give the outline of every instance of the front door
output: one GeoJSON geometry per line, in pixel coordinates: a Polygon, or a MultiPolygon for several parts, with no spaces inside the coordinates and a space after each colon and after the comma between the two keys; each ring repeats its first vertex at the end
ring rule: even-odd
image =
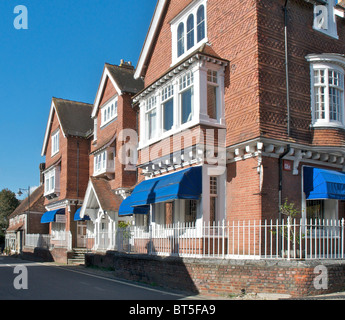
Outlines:
{"type": "Polygon", "coordinates": [[[86,248],[86,243],[87,239],[86,234],[87,225],[85,224],[88,222],[84,221],[78,221],[77,226],[77,247],[80,248],[86,248]]]}

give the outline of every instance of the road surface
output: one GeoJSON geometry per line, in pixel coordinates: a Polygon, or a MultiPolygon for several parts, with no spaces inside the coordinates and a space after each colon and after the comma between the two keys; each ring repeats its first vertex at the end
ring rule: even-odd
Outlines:
{"type": "Polygon", "coordinates": [[[0,256],[0,300],[175,300],[187,298],[182,294],[176,293],[161,289],[139,284],[102,275],[81,267],[59,266],[52,264],[38,263],[26,261],[5,256],[0,256]]]}

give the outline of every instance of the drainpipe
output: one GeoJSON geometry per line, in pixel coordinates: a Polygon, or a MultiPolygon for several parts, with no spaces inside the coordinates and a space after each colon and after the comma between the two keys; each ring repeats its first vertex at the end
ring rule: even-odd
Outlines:
{"type": "Polygon", "coordinates": [[[278,197],[279,203],[279,222],[280,224],[282,220],[281,209],[280,210],[282,203],[282,182],[283,164],[283,158],[289,153],[291,149],[290,144],[287,145],[287,150],[282,154],[279,157],[279,193],[278,197]]]}
{"type": "Polygon", "coordinates": [[[76,185],[77,189],[77,198],[79,198],[79,166],[80,150],[79,141],[77,141],[77,174],[76,172],[77,176],[77,187],[76,185]]]}
{"type": "Polygon", "coordinates": [[[288,2],[290,0],[285,0],[285,4],[283,8],[284,14],[284,27],[285,47],[285,63],[286,83],[286,90],[287,110],[287,136],[290,137],[290,124],[291,120],[290,111],[290,107],[289,86],[289,73],[288,66],[289,68],[288,53],[288,12],[287,8],[288,2]]]}

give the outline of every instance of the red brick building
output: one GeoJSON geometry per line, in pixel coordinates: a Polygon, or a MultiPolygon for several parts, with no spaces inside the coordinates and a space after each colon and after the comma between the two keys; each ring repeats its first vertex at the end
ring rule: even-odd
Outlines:
{"type": "Polygon", "coordinates": [[[77,241],[78,222],[75,221],[74,216],[76,211],[82,204],[87,186],[89,170],[89,154],[90,150],[89,139],[93,132],[93,122],[91,119],[92,105],[63,99],[53,98],[51,106],[42,149],[42,156],[45,156],[44,185],[44,192],[46,213],[43,216],[41,222],[49,224],[49,232],[51,236],[52,253],[57,255],[67,257],[66,252],[78,246],[77,241]]]}
{"type": "Polygon", "coordinates": [[[27,196],[13,212],[8,218],[9,220],[9,226],[6,232],[6,243],[5,248],[10,249],[12,253],[21,253],[25,245],[30,245],[30,243],[26,243],[27,235],[37,234],[43,235],[48,234],[49,230],[48,226],[41,224],[41,220],[42,216],[45,212],[44,203],[44,186],[42,184],[27,196]]]}
{"type": "MultiPolygon", "coordinates": [[[[141,52],[135,74],[135,79],[144,79],[144,89],[133,97],[133,102],[139,109],[139,180],[148,188],[149,180],[155,177],[157,184],[168,173],[173,178],[180,169],[202,167],[202,185],[198,200],[178,195],[171,201],[162,202],[147,195],[145,201],[137,200],[136,188],[133,192],[132,207],[151,205],[150,225],[161,225],[179,222],[191,222],[197,224],[222,221],[281,219],[280,206],[285,200],[296,205],[301,218],[340,219],[345,216],[343,184],[335,194],[329,191],[318,198],[316,187],[313,183],[319,167],[332,177],[345,170],[344,154],[345,122],[344,113],[345,35],[344,6],[333,1],[276,0],[245,1],[199,0],[159,0],[141,52]]],[[[145,222],[138,214],[136,218],[139,225],[145,222]]],[[[324,178],[324,185],[331,183],[332,178],[324,178]]],[[[158,192],[152,185],[151,192],[158,192]]]]}
{"type": "Polygon", "coordinates": [[[130,138],[135,139],[137,127],[137,112],[132,108],[131,103],[132,96],[142,90],[144,81],[134,79],[134,68],[131,63],[122,60],[120,65],[105,64],[91,115],[94,123],[94,129],[93,136],[90,142],[89,173],[90,178],[88,184],[83,205],[80,212],[80,217],[88,217],[89,221],[84,223],[86,239],[85,246],[94,250],[114,249],[116,245],[115,236],[119,221],[128,221],[130,218],[118,218],[118,212],[120,204],[137,181],[136,157],[136,144],[131,148],[126,149],[130,138]],[[128,155],[131,161],[123,161],[124,155],[128,155]]]}

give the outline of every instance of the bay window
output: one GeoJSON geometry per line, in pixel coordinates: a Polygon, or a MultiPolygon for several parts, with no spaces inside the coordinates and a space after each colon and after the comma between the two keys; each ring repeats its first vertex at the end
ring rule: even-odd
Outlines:
{"type": "Polygon", "coordinates": [[[97,153],[94,156],[94,176],[107,173],[114,173],[115,171],[115,160],[114,162],[115,154],[115,149],[116,148],[112,147],[107,148],[107,149],[97,153]]]}
{"type": "Polygon", "coordinates": [[[312,111],[312,125],[315,127],[319,126],[340,127],[344,127],[344,75],[345,59],[335,54],[311,55],[307,57],[307,60],[311,62],[311,99],[312,103],[311,107],[312,111]]]}
{"type": "Polygon", "coordinates": [[[189,60],[188,65],[178,66],[173,70],[143,91],[134,101],[140,103],[140,118],[141,124],[139,149],[184,130],[192,127],[198,124],[203,124],[218,127],[224,127],[225,123],[224,100],[224,70],[226,62],[214,59],[206,62],[201,54],[196,54],[197,58],[189,60]]]}
{"type": "Polygon", "coordinates": [[[56,167],[50,169],[44,172],[44,196],[47,197],[57,197],[60,191],[60,166],[56,166],[56,167]]]}

